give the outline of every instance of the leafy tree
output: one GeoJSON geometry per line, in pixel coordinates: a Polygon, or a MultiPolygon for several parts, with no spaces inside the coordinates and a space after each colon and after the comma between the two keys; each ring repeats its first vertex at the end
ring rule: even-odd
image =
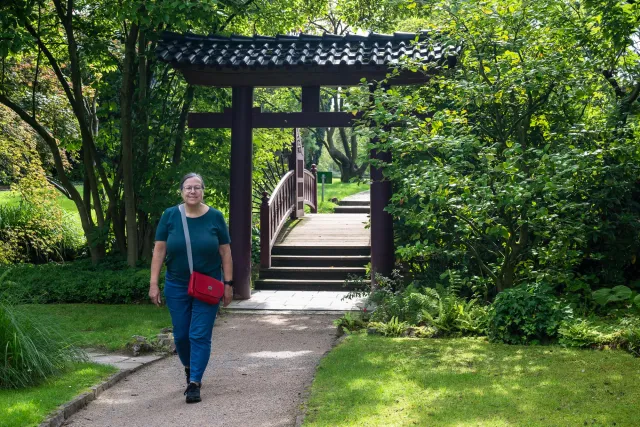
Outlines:
{"type": "MultiPolygon", "coordinates": [[[[638,206],[634,199],[639,161],[634,109],[624,105],[609,80],[584,52],[584,44],[574,32],[580,16],[563,1],[541,1],[435,2],[429,10],[436,43],[462,48],[456,69],[432,63],[421,71],[440,73],[423,87],[377,90],[367,118],[377,126],[372,133],[363,128],[363,134],[380,137],[379,148],[391,151],[394,161],[388,165],[375,162],[394,183],[395,192],[389,211],[397,220],[398,255],[409,263],[415,274],[423,274],[436,283],[450,269],[463,273],[467,284],[489,295],[523,282],[540,282],[581,292],[603,280],[624,280],[618,272],[631,263],[630,253],[637,253],[637,243],[610,250],[594,250],[597,239],[639,241],[638,206]],[[624,262],[610,267],[601,262],[604,258],[623,256],[624,262]],[[403,119],[407,125],[386,130],[384,124],[403,119]],[[416,118],[416,112],[433,116],[427,119],[416,118]],[[588,263],[596,263],[597,267],[585,268],[588,263]],[[613,206],[616,214],[608,214],[613,206]]],[[[368,103],[368,88],[363,88],[357,101],[359,108],[368,103]]],[[[417,71],[419,64],[408,63],[403,67],[417,71]]],[[[630,89],[623,98],[626,103],[635,93],[630,89]]],[[[631,43],[622,50],[633,57],[631,43]]],[[[616,75],[624,82],[622,70],[616,75]]]]}
{"type": "MultiPolygon", "coordinates": [[[[314,2],[226,1],[185,2],[165,1],[151,3],[135,1],[114,3],[95,0],[62,2],[29,1],[13,0],[2,5],[0,56],[3,62],[0,92],[0,102],[14,111],[45,140],[54,158],[59,188],[76,203],[94,261],[104,256],[110,229],[116,249],[127,254],[129,265],[134,265],[138,257],[150,255],[154,227],[163,205],[175,197],[168,185],[182,172],[213,160],[204,140],[193,149],[204,156],[196,157],[196,163],[185,164],[186,146],[191,146],[185,126],[197,89],[187,86],[169,65],[157,63],[155,48],[160,31],[224,32],[230,29],[245,33],[259,27],[284,32],[300,23],[302,18],[293,11],[301,4],[313,11],[314,2]],[[33,106],[43,87],[40,76],[45,70],[56,77],[53,91],[63,95],[65,108],[71,111],[77,133],[75,146],[81,166],[80,178],[84,181],[84,194],[79,194],[71,182],[72,173],[65,170],[60,148],[72,142],[59,128],[49,126],[50,112],[33,106]],[[14,72],[24,58],[36,58],[31,100],[14,72]],[[279,7],[283,7],[284,16],[275,14],[279,7]]],[[[206,110],[214,110],[229,101],[225,90],[216,90],[206,110]]],[[[214,156],[219,163],[211,166],[216,172],[229,163],[219,156],[214,156]]]]}

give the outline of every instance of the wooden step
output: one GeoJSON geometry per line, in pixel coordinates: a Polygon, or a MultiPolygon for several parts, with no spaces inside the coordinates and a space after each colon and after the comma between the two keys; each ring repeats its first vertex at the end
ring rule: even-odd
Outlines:
{"type": "Polygon", "coordinates": [[[320,256],[298,255],[272,255],[272,266],[275,267],[356,267],[362,267],[370,262],[370,256],[363,255],[341,256],[320,256]]]}
{"type": "Polygon", "coordinates": [[[255,290],[294,290],[317,291],[349,291],[361,289],[361,286],[369,287],[371,281],[367,280],[357,283],[350,282],[346,285],[344,280],[301,280],[279,279],[258,279],[255,283],[255,290]]]}
{"type": "Polygon", "coordinates": [[[370,201],[366,200],[342,200],[337,204],[340,206],[370,206],[370,201]]]}
{"type": "Polygon", "coordinates": [[[369,256],[371,251],[370,246],[361,245],[343,246],[319,246],[315,245],[311,242],[306,242],[306,245],[282,245],[280,244],[273,246],[272,252],[272,256],[277,255],[310,256],[369,256]]]}
{"type": "Polygon", "coordinates": [[[370,207],[368,206],[336,206],[334,209],[334,213],[339,214],[369,214],[370,212],[370,207]]]}
{"type": "Polygon", "coordinates": [[[303,280],[345,280],[351,276],[364,277],[367,270],[363,267],[273,267],[266,269],[260,269],[260,279],[280,279],[303,280]]]}

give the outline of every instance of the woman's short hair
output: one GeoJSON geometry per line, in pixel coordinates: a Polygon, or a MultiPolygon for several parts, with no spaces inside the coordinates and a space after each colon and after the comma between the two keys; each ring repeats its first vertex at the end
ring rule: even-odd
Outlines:
{"type": "Polygon", "coordinates": [[[201,182],[203,190],[205,188],[205,184],[203,179],[201,175],[197,173],[193,172],[192,172],[185,175],[180,182],[180,188],[181,192],[183,190],[183,186],[185,181],[191,178],[198,178],[201,182]]]}

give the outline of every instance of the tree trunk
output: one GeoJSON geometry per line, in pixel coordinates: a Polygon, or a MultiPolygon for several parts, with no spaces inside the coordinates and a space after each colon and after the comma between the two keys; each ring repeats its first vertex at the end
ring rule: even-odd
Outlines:
{"type": "Polygon", "coordinates": [[[136,218],[136,207],[133,170],[133,134],[132,111],[134,88],[136,44],[138,33],[138,25],[133,23],[127,36],[125,48],[125,56],[123,70],[123,77],[120,98],[121,107],[122,157],[126,225],[127,257],[128,266],[134,267],[137,263],[138,253],[137,241],[138,242],[136,218]]]}
{"type": "Polygon", "coordinates": [[[189,85],[185,93],[183,106],[181,112],[178,122],[173,157],[173,162],[176,166],[180,163],[186,127],[186,123],[189,111],[194,98],[195,88],[193,85],[189,85]]]}

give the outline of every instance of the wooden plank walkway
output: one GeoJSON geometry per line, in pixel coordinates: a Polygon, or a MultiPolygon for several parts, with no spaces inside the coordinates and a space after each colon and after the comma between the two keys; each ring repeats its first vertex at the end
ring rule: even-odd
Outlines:
{"type": "Polygon", "coordinates": [[[306,214],[303,218],[295,222],[285,229],[281,231],[274,246],[371,246],[370,230],[364,227],[370,222],[367,214],[306,214]]]}

